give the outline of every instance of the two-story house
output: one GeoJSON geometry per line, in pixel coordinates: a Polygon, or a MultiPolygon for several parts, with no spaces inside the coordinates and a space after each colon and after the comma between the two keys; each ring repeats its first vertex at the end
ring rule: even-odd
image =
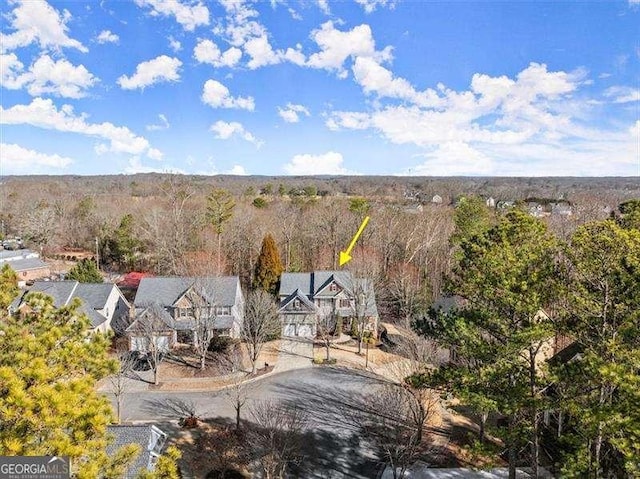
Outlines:
{"type": "Polygon", "coordinates": [[[188,344],[195,343],[198,331],[202,327],[214,329],[220,335],[238,339],[244,316],[244,300],[238,276],[226,276],[224,277],[146,277],[141,279],[134,301],[135,315],[134,320],[127,329],[127,334],[130,338],[130,350],[142,349],[148,338],[148,334],[143,335],[145,325],[151,325],[163,348],[171,348],[176,342],[188,344]]]}
{"type": "Polygon", "coordinates": [[[28,306],[26,302],[27,296],[33,292],[43,293],[52,297],[54,306],[58,308],[69,304],[73,299],[77,298],[81,300],[80,312],[86,315],[90,319],[92,331],[106,332],[113,329],[118,330],[118,326],[126,322],[130,313],[130,305],[116,285],[111,283],[81,283],[77,281],[36,281],[30,288],[22,293],[11,305],[12,310],[17,311],[28,306]]]}
{"type": "Polygon", "coordinates": [[[316,329],[317,319],[324,315],[340,315],[343,319],[343,323],[347,328],[351,321],[361,317],[366,323],[366,329],[377,334],[378,317],[373,286],[371,280],[364,278],[354,278],[349,271],[317,271],[308,273],[284,273],[281,277],[279,293],[279,310],[282,323],[282,336],[293,336],[311,338],[316,337],[316,329]]]}

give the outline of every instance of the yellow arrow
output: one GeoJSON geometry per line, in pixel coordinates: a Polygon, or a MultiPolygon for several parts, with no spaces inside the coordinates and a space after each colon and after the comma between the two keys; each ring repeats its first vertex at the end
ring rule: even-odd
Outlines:
{"type": "Polygon", "coordinates": [[[341,266],[348,262],[352,259],[350,255],[351,252],[354,247],[357,240],[359,238],[367,224],[370,218],[367,215],[364,219],[358,230],[349,245],[346,251],[341,251],[339,261],[340,266],[341,266]]]}

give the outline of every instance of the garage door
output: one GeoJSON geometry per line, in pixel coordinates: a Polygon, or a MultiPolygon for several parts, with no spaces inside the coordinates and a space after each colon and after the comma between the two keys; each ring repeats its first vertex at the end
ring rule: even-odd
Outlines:
{"type": "Polygon", "coordinates": [[[312,325],[299,325],[298,328],[298,336],[302,337],[311,338],[313,337],[313,332],[312,325]]]}
{"type": "Polygon", "coordinates": [[[156,336],[155,339],[156,346],[159,351],[165,352],[169,351],[169,337],[167,336],[156,336]]]}
{"type": "Polygon", "coordinates": [[[284,325],[283,336],[295,336],[296,332],[295,331],[295,324],[286,324],[284,325]]]}

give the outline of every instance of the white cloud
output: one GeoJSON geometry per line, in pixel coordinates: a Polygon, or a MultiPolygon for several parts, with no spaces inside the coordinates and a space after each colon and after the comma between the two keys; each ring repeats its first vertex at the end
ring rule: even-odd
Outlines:
{"type": "Polygon", "coordinates": [[[26,173],[31,174],[42,171],[49,172],[49,168],[59,169],[63,169],[72,163],[72,159],[55,154],[51,155],[24,148],[16,144],[10,144],[0,143],[0,174],[9,174],[26,173]]]}
{"type": "Polygon", "coordinates": [[[331,14],[329,6],[328,0],[317,0],[317,4],[320,9],[325,15],[329,15],[331,14]]]}
{"type": "Polygon", "coordinates": [[[343,158],[342,154],[332,151],[319,155],[303,154],[295,155],[289,163],[285,164],[283,168],[286,173],[290,175],[342,175],[357,174],[347,170],[343,165],[343,158]]]}
{"type": "Polygon", "coordinates": [[[218,121],[210,127],[210,130],[216,134],[215,139],[227,140],[233,137],[239,137],[249,142],[254,144],[259,148],[262,146],[263,142],[255,137],[251,132],[247,131],[241,123],[237,122],[230,122],[218,121]]]}
{"type": "Polygon", "coordinates": [[[165,115],[163,114],[159,114],[158,117],[160,121],[160,123],[147,125],[146,128],[149,131],[155,131],[169,129],[170,125],[165,115]]]}
{"type": "Polygon", "coordinates": [[[287,103],[286,107],[282,108],[278,107],[278,113],[281,118],[286,122],[291,123],[296,123],[300,121],[299,115],[303,114],[310,117],[310,113],[308,109],[302,105],[297,104],[287,103]]]}
{"type": "Polygon", "coordinates": [[[181,42],[176,39],[172,36],[169,36],[168,39],[170,48],[176,53],[182,50],[182,46],[181,42]]]}
{"type": "Polygon", "coordinates": [[[275,52],[270,44],[266,34],[264,32],[261,36],[250,38],[244,45],[244,50],[250,58],[250,61],[246,65],[251,69],[256,69],[265,66],[280,63],[283,58],[282,53],[275,52]]]}
{"type": "Polygon", "coordinates": [[[253,97],[232,97],[228,88],[218,81],[209,79],[205,82],[202,97],[202,101],[206,104],[214,108],[230,108],[245,109],[251,111],[255,110],[255,105],[253,97]]]}
{"type": "Polygon", "coordinates": [[[107,140],[109,144],[99,144],[96,152],[104,152],[125,153],[137,155],[142,154],[157,157],[157,150],[151,148],[149,142],[144,138],[136,135],[126,127],[116,126],[109,122],[97,123],[88,123],[86,114],[76,115],[71,105],[64,105],[58,110],[51,99],[34,98],[29,105],[15,105],[7,109],[0,106],[0,124],[25,124],[40,128],[84,135],[107,140]]]}
{"type": "Polygon", "coordinates": [[[343,66],[345,61],[350,57],[354,58],[359,56],[372,58],[380,62],[391,60],[391,48],[387,47],[381,51],[377,51],[370,26],[366,24],[359,25],[348,31],[342,31],[335,29],[332,21],[326,21],[320,28],[313,31],[310,36],[320,48],[320,51],[309,56],[306,65],[312,68],[325,69],[337,72],[341,78],[345,78],[347,73],[343,66]]]}
{"type": "Polygon", "coordinates": [[[242,51],[236,47],[231,47],[223,53],[215,43],[208,39],[200,40],[194,49],[194,58],[199,62],[213,65],[215,67],[223,67],[221,66],[231,67],[235,66],[240,60],[242,56],[242,51]]]}
{"type": "Polygon", "coordinates": [[[144,88],[163,81],[177,81],[181,78],[178,70],[183,63],[178,59],[162,55],[154,59],[138,64],[135,73],[130,77],[124,75],[117,79],[117,83],[124,89],[130,90],[131,89],[144,88]]]}
{"type": "Polygon", "coordinates": [[[423,147],[448,142],[518,143],[537,135],[571,135],[576,133],[576,127],[562,110],[563,104],[580,83],[581,73],[549,72],[545,65],[533,63],[519,74],[515,81],[506,77],[491,77],[479,74],[473,76],[470,90],[458,92],[439,85],[437,90],[415,91],[412,86],[384,74],[370,77],[359,76],[365,91],[375,91],[381,96],[402,97],[416,104],[403,106],[384,106],[370,113],[362,112],[334,112],[327,121],[329,129],[374,129],[394,143],[412,143],[423,147]]]}
{"type": "Polygon", "coordinates": [[[234,165],[227,173],[227,174],[241,176],[246,176],[249,174],[248,173],[244,167],[240,165],[234,165]]]}
{"type": "Polygon", "coordinates": [[[43,55],[31,65],[28,71],[22,73],[23,65],[16,59],[18,58],[13,53],[1,56],[0,60],[3,64],[2,74],[1,78],[3,87],[10,89],[17,89],[26,88],[30,95],[35,96],[46,94],[52,94],[58,96],[77,99],[87,96],[86,90],[94,85],[98,80],[83,65],[75,66],[64,59],[54,61],[47,54],[43,55]]]}
{"type": "Polygon", "coordinates": [[[209,11],[207,7],[200,2],[183,2],[179,0],[135,0],[135,3],[140,7],[146,6],[151,7],[151,15],[173,16],[178,23],[187,31],[193,31],[197,26],[209,25],[209,11]]]}
{"type": "Polygon", "coordinates": [[[161,167],[157,166],[151,166],[143,165],[139,156],[135,156],[131,158],[130,157],[128,165],[124,170],[124,174],[152,173],[164,173],[179,174],[183,175],[187,173],[183,170],[176,168],[164,166],[161,167]]]}
{"type": "Polygon", "coordinates": [[[464,143],[458,142],[448,142],[440,145],[433,151],[425,154],[426,161],[422,164],[412,168],[404,173],[407,174],[421,176],[446,176],[451,175],[458,176],[487,175],[493,173],[493,164],[489,157],[464,143]]]}
{"type": "Polygon", "coordinates": [[[104,30],[100,32],[100,34],[96,37],[96,41],[101,44],[110,43],[118,43],[119,41],[119,36],[109,30],[104,30]]]}
{"type": "Polygon", "coordinates": [[[369,14],[375,11],[379,7],[386,7],[390,9],[394,9],[396,4],[395,0],[354,0],[363,7],[366,13],[369,14]]]}
{"type": "Polygon", "coordinates": [[[640,89],[624,86],[613,86],[604,91],[604,96],[611,99],[615,103],[623,103],[640,102],[640,89]]]}
{"type": "Polygon", "coordinates": [[[10,51],[16,48],[27,46],[35,42],[43,49],[59,50],[63,47],[68,48],[74,48],[85,53],[89,50],[77,40],[70,38],[67,34],[68,30],[67,23],[72,19],[71,15],[67,10],[63,10],[62,14],[56,10],[43,0],[21,0],[17,1],[10,1],[10,5],[18,5],[7,16],[12,33],[0,33],[0,50],[5,51],[10,51]]]}

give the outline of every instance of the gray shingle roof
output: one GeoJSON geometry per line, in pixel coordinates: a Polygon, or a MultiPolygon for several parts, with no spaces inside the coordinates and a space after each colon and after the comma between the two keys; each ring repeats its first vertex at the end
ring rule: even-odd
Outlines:
{"type": "Polygon", "coordinates": [[[113,442],[107,446],[107,454],[112,455],[121,447],[131,444],[136,444],[140,446],[140,453],[129,467],[124,478],[135,478],[143,471],[150,470],[152,454],[156,455],[161,453],[163,448],[166,435],[156,427],[151,425],[111,425],[107,427],[108,434],[114,437],[113,442]],[[159,433],[163,436],[159,441],[155,440],[159,433]]]}
{"type": "Polygon", "coordinates": [[[142,278],[134,302],[135,307],[144,307],[153,304],[158,304],[164,307],[172,306],[192,285],[196,290],[200,290],[207,295],[211,295],[212,302],[221,306],[234,306],[236,294],[240,286],[238,276],[226,276],[224,277],[208,277],[204,278],[182,277],[156,277],[142,278]]]}
{"type": "Polygon", "coordinates": [[[7,264],[16,272],[27,271],[36,269],[47,268],[50,266],[39,258],[27,258],[25,259],[18,259],[1,263],[0,265],[7,264]]]}
{"type": "Polygon", "coordinates": [[[8,261],[12,262],[18,258],[38,258],[39,254],[27,249],[23,249],[21,250],[0,250],[0,263],[6,262],[8,261]]]}
{"type": "Polygon", "coordinates": [[[308,273],[282,273],[279,294],[281,301],[281,308],[293,298],[297,290],[304,294],[309,300],[313,301],[314,297],[333,280],[334,280],[348,291],[356,289],[366,291],[367,305],[365,313],[371,316],[376,316],[378,315],[372,281],[370,279],[354,278],[349,271],[317,271],[308,273]]]}
{"type": "Polygon", "coordinates": [[[80,283],[76,281],[37,281],[19,298],[12,305],[12,309],[17,309],[25,300],[28,293],[35,292],[39,292],[53,297],[53,304],[57,308],[67,305],[75,298],[79,298],[81,302],[80,312],[86,314],[90,321],[93,328],[97,327],[109,319],[95,310],[104,308],[107,301],[108,297],[115,285],[111,283],[80,283]]]}

